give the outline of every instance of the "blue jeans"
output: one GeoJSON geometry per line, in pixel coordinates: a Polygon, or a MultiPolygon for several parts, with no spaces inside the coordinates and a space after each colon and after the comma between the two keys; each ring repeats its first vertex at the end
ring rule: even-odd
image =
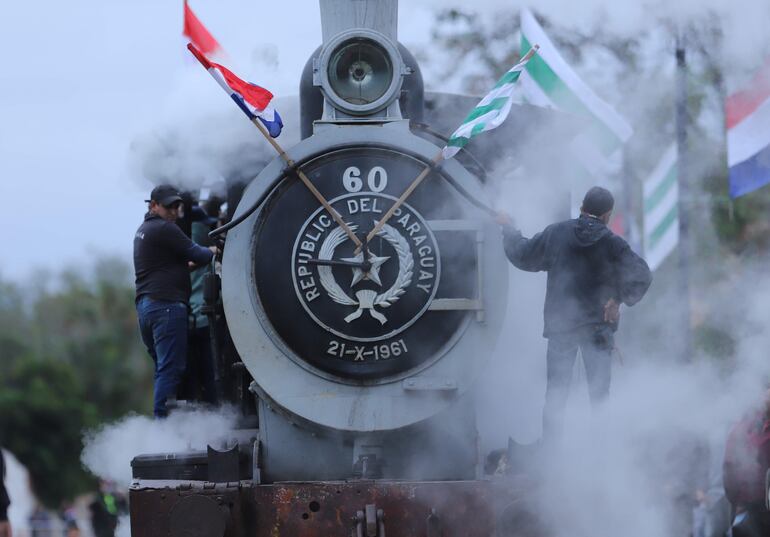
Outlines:
{"type": "Polygon", "coordinates": [[[166,402],[169,397],[174,397],[185,369],[188,337],[187,330],[188,316],[187,307],[184,303],[155,300],[145,295],[141,297],[137,304],[137,311],[141,336],[144,343],[155,364],[154,385],[154,415],[159,418],[167,415],[166,402]]]}

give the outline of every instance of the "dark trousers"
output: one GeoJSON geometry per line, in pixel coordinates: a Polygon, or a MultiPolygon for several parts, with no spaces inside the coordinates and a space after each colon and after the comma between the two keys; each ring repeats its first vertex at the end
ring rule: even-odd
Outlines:
{"type": "Polygon", "coordinates": [[[610,328],[605,325],[587,327],[571,333],[560,334],[549,337],[547,353],[547,383],[545,403],[543,414],[543,442],[555,441],[560,437],[563,426],[563,417],[578,349],[581,353],[585,367],[590,401],[594,407],[606,399],[609,394],[611,375],[611,361],[614,344],[613,334],[610,328]]]}
{"type": "Polygon", "coordinates": [[[154,387],[154,415],[158,418],[167,416],[166,402],[169,397],[175,397],[180,382],[186,366],[188,318],[187,306],[183,303],[155,300],[143,295],[137,303],[137,309],[140,332],[144,343],[155,364],[154,387]]]}
{"type": "Polygon", "coordinates": [[[210,337],[212,336],[208,325],[200,327],[196,327],[190,331],[188,360],[185,378],[185,395],[187,400],[199,400],[215,406],[218,402],[216,386],[216,372],[212,354],[210,337]]]}

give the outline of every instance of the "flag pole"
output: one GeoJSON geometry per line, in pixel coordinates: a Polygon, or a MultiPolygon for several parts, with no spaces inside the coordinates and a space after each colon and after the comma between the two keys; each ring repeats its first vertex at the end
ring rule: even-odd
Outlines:
{"type": "Polygon", "coordinates": [[[677,177],[679,193],[678,204],[679,238],[679,288],[681,308],[681,326],[683,341],[681,350],[682,354],[681,358],[686,363],[693,360],[693,342],[692,337],[690,287],[690,265],[692,254],[692,244],[689,219],[690,215],[689,161],[687,144],[689,139],[687,131],[689,122],[687,76],[686,41],[685,29],[681,26],[677,28],[675,55],[676,61],[676,97],[675,101],[676,135],[678,152],[677,163],[677,177]]]}
{"type": "Polygon", "coordinates": [[[336,222],[356,245],[357,250],[363,246],[363,244],[344,221],[336,210],[334,210],[325,198],[305,174],[301,168],[297,167],[295,163],[288,155],[277,141],[271,136],[265,127],[261,123],[258,118],[252,118],[251,122],[255,125],[265,138],[273,147],[286,164],[289,169],[295,172],[302,182],[333,218],[336,222]]]}
{"type": "Polygon", "coordinates": [[[634,251],[641,252],[642,250],[637,230],[637,222],[634,201],[635,194],[634,189],[635,180],[633,180],[631,163],[625,147],[622,150],[622,164],[621,166],[623,195],[622,204],[624,213],[623,220],[627,240],[634,251]]]}

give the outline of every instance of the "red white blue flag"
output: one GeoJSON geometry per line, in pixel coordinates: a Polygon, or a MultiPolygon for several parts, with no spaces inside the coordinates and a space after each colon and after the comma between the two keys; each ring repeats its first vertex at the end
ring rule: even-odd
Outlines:
{"type": "Polygon", "coordinates": [[[209,61],[203,53],[191,43],[187,47],[222,88],[251,120],[258,119],[267,129],[271,137],[276,138],[281,132],[283,125],[281,117],[271,104],[274,95],[268,90],[257,85],[244,81],[222,65],[209,61]]]}
{"type": "Polygon", "coordinates": [[[198,18],[189,6],[187,0],[184,1],[184,16],[183,35],[189,38],[192,43],[205,55],[214,55],[222,53],[222,48],[218,42],[198,18]]]}
{"type": "Polygon", "coordinates": [[[727,98],[725,108],[727,132],[727,146],[729,173],[729,191],[732,198],[742,196],[770,183],[770,61],[768,61],[745,90],[736,92],[727,98]]]}

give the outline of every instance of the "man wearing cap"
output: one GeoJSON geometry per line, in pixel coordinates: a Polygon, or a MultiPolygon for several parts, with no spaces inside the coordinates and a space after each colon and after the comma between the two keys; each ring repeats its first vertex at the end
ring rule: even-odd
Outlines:
{"type": "Polygon", "coordinates": [[[613,195],[602,187],[593,187],[585,194],[579,218],[553,224],[529,239],[523,237],[506,213],[498,213],[497,221],[502,227],[505,252],[512,264],[523,271],[548,271],[544,312],[544,337],[548,339],[546,400],[543,412],[543,438],[546,443],[557,438],[561,430],[563,414],[578,348],[583,358],[591,402],[594,406],[606,399],[609,393],[614,333],[618,327],[620,303],[632,306],[643,297],[651,283],[651,273],[645,261],[632,251],[624,239],[612,233],[607,226],[614,206],[613,195]]]}
{"type": "Polygon", "coordinates": [[[186,365],[188,326],[188,303],[191,291],[189,265],[205,265],[211,261],[216,249],[202,247],[191,241],[175,223],[180,216],[182,198],[176,189],[168,185],[161,185],[153,189],[150,196],[149,209],[134,237],[134,262],[136,281],[136,304],[141,336],[155,364],[154,389],[154,414],[157,419],[167,416],[166,400],[175,395],[186,365]]]}

